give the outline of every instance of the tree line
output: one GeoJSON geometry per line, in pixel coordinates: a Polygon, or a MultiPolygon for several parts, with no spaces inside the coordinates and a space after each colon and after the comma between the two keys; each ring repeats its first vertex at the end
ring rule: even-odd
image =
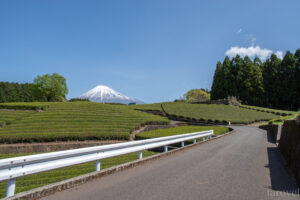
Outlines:
{"type": "MultiPolygon", "coordinates": [[[[33,89],[33,84],[27,83],[22,83],[24,84],[19,83],[1,82],[0,83],[0,102],[31,102],[38,101],[38,100],[34,94],[33,89]]],[[[40,99],[41,101],[44,99],[40,99]]]]}
{"type": "Polygon", "coordinates": [[[37,76],[34,80],[34,83],[20,83],[0,82],[0,103],[7,102],[35,102],[37,101],[41,102],[48,101],[65,101],[66,97],[65,96],[68,92],[66,81],[64,77],[56,73],[51,74],[53,75],[47,74],[41,76],[37,76]]]}
{"type": "Polygon", "coordinates": [[[229,96],[235,96],[244,104],[273,108],[293,110],[298,110],[300,107],[300,48],[293,54],[288,50],[282,60],[273,54],[263,62],[257,57],[252,61],[248,56],[242,58],[238,55],[234,57],[231,60],[226,56],[222,64],[219,60],[216,66],[211,91],[211,99],[215,100],[227,98],[229,96]]]}

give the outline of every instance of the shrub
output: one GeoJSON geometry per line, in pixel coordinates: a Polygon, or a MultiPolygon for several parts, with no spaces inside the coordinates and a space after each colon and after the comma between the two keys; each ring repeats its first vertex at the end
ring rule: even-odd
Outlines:
{"type": "Polygon", "coordinates": [[[206,120],[202,118],[200,118],[199,121],[205,122],[206,120]]]}
{"type": "Polygon", "coordinates": [[[228,121],[224,120],[222,120],[223,125],[224,124],[228,124],[228,121]]]}
{"type": "Polygon", "coordinates": [[[240,106],[241,103],[238,101],[236,97],[232,96],[228,97],[228,99],[229,105],[238,106],[240,106]]]}

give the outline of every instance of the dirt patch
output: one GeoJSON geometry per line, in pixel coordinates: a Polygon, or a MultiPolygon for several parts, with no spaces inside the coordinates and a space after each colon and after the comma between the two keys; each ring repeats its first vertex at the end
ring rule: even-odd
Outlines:
{"type": "Polygon", "coordinates": [[[107,140],[105,141],[80,141],[60,142],[39,143],[32,143],[12,144],[1,144],[0,147],[0,154],[9,154],[24,153],[45,152],[58,151],[72,149],[87,147],[102,145],[125,142],[127,141],[117,140],[107,140]]]}

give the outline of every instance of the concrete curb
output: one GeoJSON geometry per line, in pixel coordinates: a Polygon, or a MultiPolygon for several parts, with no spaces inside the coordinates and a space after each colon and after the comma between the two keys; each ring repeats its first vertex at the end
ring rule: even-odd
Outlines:
{"type": "Polygon", "coordinates": [[[112,174],[116,172],[125,170],[135,166],[149,162],[149,161],[158,159],[162,157],[180,152],[200,144],[212,141],[220,138],[235,132],[233,129],[232,130],[224,134],[216,136],[209,140],[203,141],[176,149],[166,152],[144,158],[142,160],[138,160],[130,162],[113,167],[102,170],[98,172],[94,172],[76,177],[55,183],[38,188],[20,193],[8,198],[4,198],[1,200],[33,200],[48,196],[60,191],[61,191],[78,186],[94,179],[103,177],[107,175],[112,174]]]}

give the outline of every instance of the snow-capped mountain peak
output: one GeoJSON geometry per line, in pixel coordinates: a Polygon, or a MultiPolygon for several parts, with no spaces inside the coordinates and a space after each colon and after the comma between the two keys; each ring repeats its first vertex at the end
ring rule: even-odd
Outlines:
{"type": "Polygon", "coordinates": [[[118,92],[107,86],[103,85],[98,85],[98,86],[79,96],[78,98],[84,99],[88,99],[91,101],[105,103],[120,103],[124,104],[135,103],[139,104],[142,103],[140,100],[133,98],[128,97],[118,92]]]}

